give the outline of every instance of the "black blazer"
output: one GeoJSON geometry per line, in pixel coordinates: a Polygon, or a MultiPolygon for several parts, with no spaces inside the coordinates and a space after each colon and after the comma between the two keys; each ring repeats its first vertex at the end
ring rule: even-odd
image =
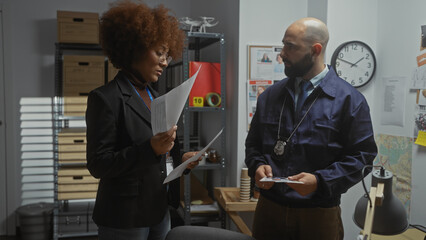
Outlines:
{"type": "MultiPolygon", "coordinates": [[[[167,174],[164,155],[156,156],[150,144],[150,138],[152,137],[151,114],[123,72],[119,72],[113,81],[90,92],[88,99],[86,115],[87,133],[87,168],[94,177],[100,179],[93,215],[93,219],[96,224],[109,227],[120,228],[146,227],[158,224],[163,218],[170,205],[177,207],[179,203],[179,179],[175,180],[169,184],[169,191],[163,182],[167,174]]],[[[174,167],[179,166],[181,159],[177,138],[174,147],[171,152],[174,160],[174,167]]],[[[158,93],[148,86],[154,98],[158,97],[158,93]]]]}

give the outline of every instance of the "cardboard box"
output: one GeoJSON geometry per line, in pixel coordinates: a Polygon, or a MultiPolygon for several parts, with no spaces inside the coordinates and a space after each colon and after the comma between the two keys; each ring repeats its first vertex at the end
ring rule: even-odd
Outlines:
{"type": "MultiPolygon", "coordinates": [[[[70,168],[60,169],[58,172],[58,177],[67,176],[91,176],[90,173],[87,168],[85,168],[79,167],[81,168],[76,167],[74,168],[70,168]]],[[[57,182],[60,184],[61,184],[61,182],[57,182]]]]}
{"type": "Polygon", "coordinates": [[[72,131],[66,131],[66,129],[63,129],[58,135],[58,144],[61,145],[68,145],[66,144],[73,145],[85,144],[87,143],[86,138],[86,133],[85,129],[78,130],[72,131]]]}
{"type": "Polygon", "coordinates": [[[96,196],[97,192],[95,191],[91,192],[69,192],[61,193],[63,192],[58,192],[58,200],[66,200],[83,199],[92,199],[96,198],[96,196]]]}
{"type": "Polygon", "coordinates": [[[84,183],[82,184],[91,183],[99,183],[99,179],[94,178],[93,176],[85,175],[76,175],[72,176],[58,176],[58,184],[69,184],[84,183]]]}
{"type": "Polygon", "coordinates": [[[97,191],[97,187],[99,180],[90,175],[89,171],[85,168],[76,168],[59,169],[58,174],[58,187],[60,187],[57,191],[64,192],[87,191],[97,191]],[[76,188],[71,186],[82,186],[76,190],[76,188]],[[93,187],[96,186],[96,188],[93,187]]]}
{"type": "Polygon", "coordinates": [[[74,97],[68,96],[70,97],[64,97],[63,100],[63,110],[64,116],[85,116],[85,114],[87,107],[87,96],[78,96],[74,97]]]}
{"type": "Polygon", "coordinates": [[[86,158],[86,153],[84,152],[62,152],[58,154],[59,161],[68,160],[85,160],[86,158]]]}
{"type": "Polygon", "coordinates": [[[63,66],[63,96],[83,96],[87,95],[92,90],[100,86],[104,85],[105,81],[105,56],[93,56],[71,55],[64,55],[63,66]]]}
{"type": "Polygon", "coordinates": [[[80,43],[95,44],[99,44],[99,14],[97,13],[82,12],[62,11],[57,10],[57,22],[58,42],[65,43],[80,43]]]}
{"type": "Polygon", "coordinates": [[[73,168],[60,169],[58,172],[58,200],[80,199],[95,198],[98,187],[99,180],[90,175],[89,171],[85,168],[77,167],[73,168]]]}
{"type": "Polygon", "coordinates": [[[68,144],[83,143],[87,143],[85,134],[84,136],[59,136],[58,139],[58,143],[61,144],[68,144]]]}

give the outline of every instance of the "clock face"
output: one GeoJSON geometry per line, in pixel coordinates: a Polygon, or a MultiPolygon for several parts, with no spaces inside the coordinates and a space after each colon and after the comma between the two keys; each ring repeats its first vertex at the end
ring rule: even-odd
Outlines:
{"type": "Polygon", "coordinates": [[[341,44],[332,55],[331,64],[336,71],[337,75],[355,87],[359,87],[363,86],[369,82],[372,78],[375,72],[376,66],[376,61],[374,53],[370,47],[366,44],[362,42],[358,41],[352,41],[341,44]]]}

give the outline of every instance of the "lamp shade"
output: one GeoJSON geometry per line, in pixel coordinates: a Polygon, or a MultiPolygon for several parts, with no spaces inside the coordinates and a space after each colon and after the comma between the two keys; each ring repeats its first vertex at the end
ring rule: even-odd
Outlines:
{"type": "MultiPolygon", "coordinates": [[[[383,235],[395,235],[404,232],[408,227],[408,223],[406,211],[402,203],[392,192],[392,180],[393,174],[389,171],[383,169],[379,170],[373,171],[372,176],[372,186],[376,188],[378,183],[384,183],[384,188],[383,192],[384,198],[381,206],[375,206],[373,225],[372,228],[372,233],[383,235]]],[[[364,195],[358,200],[355,210],[353,218],[356,225],[361,228],[364,228],[364,224],[366,215],[366,209],[370,206],[368,197],[364,195]]]]}

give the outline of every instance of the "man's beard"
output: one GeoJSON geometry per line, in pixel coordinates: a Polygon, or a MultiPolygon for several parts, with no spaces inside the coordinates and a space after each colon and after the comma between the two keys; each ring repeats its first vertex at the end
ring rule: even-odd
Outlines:
{"type": "Polygon", "coordinates": [[[312,59],[312,55],[309,53],[307,53],[301,60],[295,63],[291,64],[291,66],[289,67],[285,67],[285,73],[287,77],[291,78],[302,77],[308,73],[311,69],[313,67],[314,63],[312,59]]]}

